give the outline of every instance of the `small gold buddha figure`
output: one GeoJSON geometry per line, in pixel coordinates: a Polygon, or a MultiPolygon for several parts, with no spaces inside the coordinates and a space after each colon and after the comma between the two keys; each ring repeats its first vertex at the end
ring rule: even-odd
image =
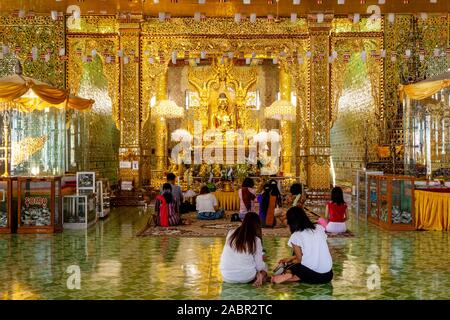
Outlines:
{"type": "Polygon", "coordinates": [[[229,112],[228,108],[229,104],[228,99],[225,93],[221,93],[219,96],[218,101],[218,107],[217,112],[214,116],[214,124],[215,128],[223,132],[227,130],[232,129],[233,124],[233,120],[231,115],[229,112]]]}

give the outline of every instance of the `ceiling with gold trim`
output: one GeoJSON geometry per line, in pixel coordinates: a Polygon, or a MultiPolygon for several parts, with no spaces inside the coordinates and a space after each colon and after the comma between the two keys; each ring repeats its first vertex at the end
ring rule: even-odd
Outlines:
{"type": "MultiPolygon", "coordinates": [[[[195,12],[203,13],[208,17],[230,17],[237,13],[248,14],[255,13],[259,16],[266,16],[270,14],[277,15],[277,10],[280,17],[288,17],[292,13],[303,14],[323,12],[328,12],[336,14],[366,13],[369,5],[378,5],[378,0],[345,0],[345,4],[339,5],[337,0],[301,0],[299,5],[293,5],[293,0],[273,0],[273,4],[269,4],[270,0],[250,0],[250,4],[244,4],[242,0],[205,0],[206,4],[199,4],[197,0],[160,0],[155,5],[154,0],[0,0],[0,14],[7,14],[19,9],[39,13],[48,13],[53,10],[65,12],[70,5],[76,5],[80,7],[82,15],[93,14],[110,14],[125,13],[140,14],[157,17],[159,11],[170,13],[172,17],[181,16],[193,16],[195,12]]],[[[423,12],[446,13],[450,12],[450,0],[437,0],[437,3],[430,3],[430,0],[410,0],[406,1],[402,0],[386,0],[384,5],[379,5],[382,13],[408,13],[423,12]]]]}

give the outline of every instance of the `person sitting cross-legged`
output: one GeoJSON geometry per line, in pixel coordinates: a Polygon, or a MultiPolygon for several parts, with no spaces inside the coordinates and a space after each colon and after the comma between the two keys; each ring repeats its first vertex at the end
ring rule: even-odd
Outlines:
{"type": "Polygon", "coordinates": [[[274,283],[291,282],[300,281],[313,284],[322,284],[330,282],[333,278],[332,263],[332,258],[328,247],[326,234],[323,226],[311,222],[303,209],[298,207],[291,207],[287,213],[287,222],[291,232],[291,236],[287,244],[294,249],[294,256],[280,260],[279,263],[284,265],[284,273],[279,275],[274,275],[271,280],[274,283]]]}
{"type": "Polygon", "coordinates": [[[207,186],[203,186],[200,191],[200,195],[197,196],[196,201],[196,209],[198,213],[197,218],[201,220],[213,220],[222,218],[224,215],[224,210],[218,208],[218,203],[217,199],[214,194],[211,194],[209,189],[207,186]]]}
{"type": "Polygon", "coordinates": [[[241,225],[234,230],[229,231],[220,260],[220,268],[223,280],[228,283],[253,283],[254,286],[259,287],[267,280],[267,266],[263,260],[262,235],[260,217],[254,212],[247,212],[241,225]]]}

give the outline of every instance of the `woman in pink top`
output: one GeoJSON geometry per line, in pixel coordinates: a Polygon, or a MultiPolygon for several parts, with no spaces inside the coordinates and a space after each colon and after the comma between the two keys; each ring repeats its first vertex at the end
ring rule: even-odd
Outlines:
{"type": "Polygon", "coordinates": [[[240,201],[240,206],[239,217],[242,221],[247,213],[250,212],[255,212],[256,195],[256,191],[253,189],[254,185],[254,182],[252,178],[246,177],[248,178],[245,178],[242,184],[242,188],[238,190],[240,201]]]}

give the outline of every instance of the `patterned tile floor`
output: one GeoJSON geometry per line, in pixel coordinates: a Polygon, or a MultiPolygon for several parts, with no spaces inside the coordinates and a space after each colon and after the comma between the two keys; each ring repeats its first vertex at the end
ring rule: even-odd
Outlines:
{"type": "MultiPolygon", "coordinates": [[[[135,237],[135,233],[144,225],[150,213],[135,208],[114,209],[110,217],[85,231],[65,231],[61,234],[51,235],[0,235],[0,299],[252,299],[450,299],[450,240],[448,232],[389,232],[377,229],[354,217],[350,220],[350,229],[356,234],[355,238],[330,238],[329,243],[334,261],[335,277],[331,284],[315,286],[300,283],[294,284],[267,285],[256,289],[248,285],[231,285],[222,283],[218,266],[224,240],[220,238],[169,238],[135,237]],[[69,290],[66,285],[70,275],[66,269],[71,265],[79,265],[81,272],[81,289],[69,290]],[[370,270],[381,269],[379,286],[370,270]]],[[[278,259],[289,254],[285,239],[266,238],[264,244],[270,269],[274,267],[278,259]]]]}

